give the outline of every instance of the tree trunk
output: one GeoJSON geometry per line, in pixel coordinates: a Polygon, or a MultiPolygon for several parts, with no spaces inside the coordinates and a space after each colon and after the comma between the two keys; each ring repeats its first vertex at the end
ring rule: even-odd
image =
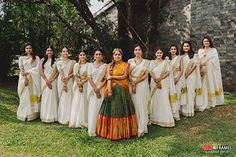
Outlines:
{"type": "Polygon", "coordinates": [[[126,6],[124,1],[121,1],[117,2],[117,3],[119,11],[118,12],[118,26],[119,46],[122,50],[124,54],[123,55],[123,60],[126,61],[131,57],[130,52],[130,41],[131,37],[129,35],[127,19],[127,13],[126,6]]]}
{"type": "Polygon", "coordinates": [[[104,37],[103,36],[101,30],[96,22],[94,17],[93,16],[87,5],[86,0],[69,0],[74,6],[79,13],[79,14],[92,29],[98,41],[98,43],[100,47],[105,54],[105,61],[109,61],[111,58],[111,52],[110,54],[106,46],[104,37]]]}
{"type": "Polygon", "coordinates": [[[147,32],[146,44],[147,48],[146,55],[145,57],[149,59],[151,59],[153,57],[155,46],[156,46],[155,43],[157,39],[157,23],[158,21],[157,16],[159,12],[159,5],[158,0],[148,0],[146,4],[146,5],[148,9],[149,15],[149,19],[150,21],[149,26],[147,32]]]}
{"type": "Polygon", "coordinates": [[[155,53],[157,47],[160,46],[160,37],[158,31],[159,29],[160,31],[160,26],[161,24],[159,20],[160,20],[160,12],[163,7],[168,3],[168,0],[148,0],[146,4],[147,8],[148,8],[149,16],[150,24],[149,22],[149,27],[147,31],[147,37],[146,42],[147,52],[145,56],[146,58],[151,59],[154,57],[155,53]]]}

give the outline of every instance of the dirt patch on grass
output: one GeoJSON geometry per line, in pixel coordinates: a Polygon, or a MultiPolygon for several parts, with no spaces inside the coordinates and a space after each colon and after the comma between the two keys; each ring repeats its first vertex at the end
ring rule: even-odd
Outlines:
{"type": "Polygon", "coordinates": [[[220,106],[216,107],[216,111],[218,111],[214,114],[217,114],[220,119],[223,119],[228,121],[232,121],[236,122],[236,105],[231,105],[233,106],[229,105],[231,106],[220,106]]]}
{"type": "Polygon", "coordinates": [[[202,131],[204,128],[204,126],[197,126],[195,127],[191,127],[189,130],[190,134],[192,135],[196,135],[197,136],[201,135],[202,131]]]}

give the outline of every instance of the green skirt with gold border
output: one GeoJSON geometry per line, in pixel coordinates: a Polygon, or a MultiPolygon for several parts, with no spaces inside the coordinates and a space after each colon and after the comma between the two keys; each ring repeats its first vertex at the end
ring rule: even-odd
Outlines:
{"type": "Polygon", "coordinates": [[[112,96],[110,97],[106,96],[104,99],[99,112],[98,116],[96,132],[97,135],[103,138],[106,138],[112,140],[116,140],[127,139],[138,135],[138,128],[137,119],[133,102],[132,101],[129,91],[117,83],[112,89],[112,96]]]}

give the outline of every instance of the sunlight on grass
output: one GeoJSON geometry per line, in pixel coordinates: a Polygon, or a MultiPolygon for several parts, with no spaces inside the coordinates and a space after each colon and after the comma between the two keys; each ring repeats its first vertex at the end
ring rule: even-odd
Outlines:
{"type": "MultiPolygon", "coordinates": [[[[221,153],[217,152],[210,153],[202,151],[201,147],[207,145],[227,145],[236,146],[236,139],[235,133],[236,127],[235,123],[236,119],[236,93],[226,93],[225,96],[227,106],[221,106],[207,110],[203,112],[197,112],[194,117],[189,118],[181,117],[181,121],[176,122],[176,127],[172,128],[163,128],[156,126],[149,126],[149,133],[142,137],[128,140],[118,141],[111,141],[95,137],[89,137],[87,134],[87,129],[72,129],[57,123],[47,124],[43,123],[38,119],[31,122],[21,122],[16,119],[16,111],[18,103],[18,98],[16,93],[16,89],[4,89],[0,88],[0,152],[1,156],[87,156],[101,156],[105,157],[112,156],[141,156],[159,157],[170,156],[182,157],[199,156],[215,156],[221,153]]],[[[236,153],[235,149],[226,153],[231,155],[236,153]]]]}
{"type": "Polygon", "coordinates": [[[235,105],[236,103],[236,93],[233,93],[225,92],[225,104],[228,105],[235,105]]]}

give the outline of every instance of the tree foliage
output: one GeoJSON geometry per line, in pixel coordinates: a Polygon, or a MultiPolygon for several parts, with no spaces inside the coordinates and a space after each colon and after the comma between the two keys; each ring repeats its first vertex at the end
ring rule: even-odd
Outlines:
{"type": "Polygon", "coordinates": [[[158,33],[159,27],[162,21],[162,11],[168,0],[116,0],[112,0],[118,9],[118,29],[114,29],[114,24],[106,18],[98,17],[94,17],[89,8],[90,2],[89,0],[70,0],[66,1],[62,0],[4,0],[1,4],[1,10],[2,14],[0,18],[1,31],[0,44],[0,54],[3,59],[4,57],[4,63],[1,62],[1,67],[0,76],[0,80],[4,79],[10,67],[11,56],[22,53],[19,48],[26,42],[31,42],[34,46],[34,52],[42,57],[44,54],[46,49],[49,45],[55,47],[54,51],[58,56],[62,47],[67,47],[72,52],[72,56],[76,58],[76,53],[79,49],[88,50],[90,53],[96,49],[102,49],[105,55],[105,61],[110,61],[111,57],[111,52],[113,48],[119,46],[125,51],[125,60],[131,57],[132,49],[132,45],[137,42],[141,42],[146,49],[145,57],[150,58],[154,50],[158,45],[158,33]]]}

